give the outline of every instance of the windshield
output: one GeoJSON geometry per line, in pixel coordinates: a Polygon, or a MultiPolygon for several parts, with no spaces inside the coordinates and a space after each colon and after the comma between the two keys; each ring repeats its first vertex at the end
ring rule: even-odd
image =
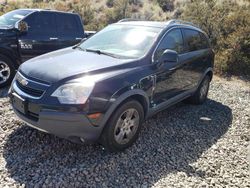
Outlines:
{"type": "Polygon", "coordinates": [[[111,25],[105,28],[81,44],[80,47],[83,49],[98,50],[118,56],[126,58],[139,58],[143,56],[148,52],[156,38],[160,32],[161,28],[150,27],[140,26],[124,25],[114,24],[116,25],[111,25]]]}
{"type": "Polygon", "coordinates": [[[29,10],[15,10],[10,12],[9,12],[1,16],[0,17],[0,26],[14,27],[15,23],[23,18],[27,15],[33,11],[29,10]]]}

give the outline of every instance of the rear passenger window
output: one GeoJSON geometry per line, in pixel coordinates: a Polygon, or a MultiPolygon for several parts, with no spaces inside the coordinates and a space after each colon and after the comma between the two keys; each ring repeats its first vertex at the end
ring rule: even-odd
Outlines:
{"type": "Polygon", "coordinates": [[[201,38],[200,32],[194,30],[188,29],[183,29],[184,33],[184,35],[187,45],[187,50],[188,52],[193,51],[199,50],[207,48],[207,43],[206,45],[207,40],[207,38],[204,42],[201,38]]]}
{"type": "Polygon", "coordinates": [[[78,23],[75,15],[71,14],[66,14],[61,13],[57,14],[57,26],[59,34],[65,36],[69,36],[75,37],[80,34],[79,33],[78,28],[81,28],[78,25],[78,23]]]}
{"type": "Polygon", "coordinates": [[[55,19],[54,14],[49,12],[35,12],[27,17],[24,21],[26,21],[28,25],[28,30],[27,35],[30,36],[45,36],[49,37],[54,35],[56,34],[56,30],[55,19]]]}
{"type": "Polygon", "coordinates": [[[163,53],[166,49],[174,50],[179,53],[182,53],[184,48],[184,45],[181,30],[179,29],[174,29],[165,35],[157,49],[155,53],[155,60],[158,60],[163,53]]]}

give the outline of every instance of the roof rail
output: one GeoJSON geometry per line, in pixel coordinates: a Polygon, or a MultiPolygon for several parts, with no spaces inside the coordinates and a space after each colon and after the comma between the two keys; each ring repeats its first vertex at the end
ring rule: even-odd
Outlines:
{"type": "Polygon", "coordinates": [[[119,23],[123,22],[136,21],[143,21],[139,19],[129,18],[124,18],[126,19],[122,19],[117,22],[119,23]]]}
{"type": "Polygon", "coordinates": [[[166,23],[171,24],[183,24],[190,25],[195,27],[199,27],[191,22],[184,21],[182,20],[172,19],[170,20],[166,23]]]}

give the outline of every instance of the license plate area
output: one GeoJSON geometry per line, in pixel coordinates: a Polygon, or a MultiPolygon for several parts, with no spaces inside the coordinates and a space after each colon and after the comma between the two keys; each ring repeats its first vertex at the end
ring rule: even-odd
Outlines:
{"type": "Polygon", "coordinates": [[[24,114],[27,114],[27,101],[15,93],[12,94],[12,99],[11,99],[13,107],[20,112],[24,114]]]}

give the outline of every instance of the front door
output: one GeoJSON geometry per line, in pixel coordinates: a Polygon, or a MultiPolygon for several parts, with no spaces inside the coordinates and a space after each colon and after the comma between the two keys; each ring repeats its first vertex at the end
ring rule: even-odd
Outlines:
{"type": "Polygon", "coordinates": [[[38,12],[40,11],[33,13],[23,20],[28,23],[28,29],[27,33],[21,34],[18,41],[19,43],[19,48],[21,56],[23,62],[29,59],[49,52],[59,49],[60,47],[58,39],[58,35],[56,25],[55,16],[53,12],[45,11],[38,12]]]}
{"type": "MultiPolygon", "coordinates": [[[[181,93],[182,90],[181,85],[181,81],[180,76],[181,78],[182,63],[182,59],[181,59],[176,63],[166,63],[159,68],[156,68],[155,76],[156,84],[153,100],[154,105],[157,105],[163,102],[168,100],[173,97],[181,93]]],[[[176,28],[167,32],[166,34],[161,41],[154,55],[154,60],[157,64],[157,62],[162,54],[166,49],[169,49],[174,50],[181,56],[184,48],[184,44],[181,30],[177,28],[176,28]]]]}

